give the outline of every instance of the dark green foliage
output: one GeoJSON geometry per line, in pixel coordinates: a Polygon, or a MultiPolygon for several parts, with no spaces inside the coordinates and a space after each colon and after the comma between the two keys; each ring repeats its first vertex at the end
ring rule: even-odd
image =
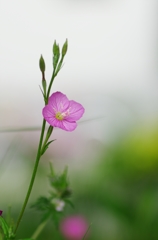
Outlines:
{"type": "Polygon", "coordinates": [[[59,221],[63,213],[64,207],[66,203],[72,206],[74,206],[73,205],[69,199],[71,192],[69,189],[69,184],[67,178],[67,173],[68,171],[67,166],[62,173],[57,175],[54,171],[52,165],[50,165],[51,172],[49,175],[49,180],[51,188],[51,190],[49,192],[49,197],[42,196],[37,199],[37,200],[31,207],[41,212],[42,215],[41,220],[42,222],[50,218],[54,223],[56,227],[58,227],[59,221]]]}

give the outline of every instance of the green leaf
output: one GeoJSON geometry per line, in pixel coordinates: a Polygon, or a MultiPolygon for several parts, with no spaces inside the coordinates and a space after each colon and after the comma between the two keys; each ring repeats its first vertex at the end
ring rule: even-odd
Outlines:
{"type": "Polygon", "coordinates": [[[44,93],[43,95],[44,97],[44,101],[46,98],[46,93],[47,85],[46,80],[42,80],[42,84],[44,93]]]}
{"type": "Polygon", "coordinates": [[[32,205],[31,204],[31,208],[35,208],[36,210],[45,211],[49,209],[50,209],[50,200],[48,198],[44,197],[39,197],[41,198],[38,198],[36,202],[32,205]]]}
{"type": "Polygon", "coordinates": [[[9,227],[7,223],[6,222],[3,217],[0,216],[0,224],[2,231],[6,238],[9,238],[9,227]]]}
{"type": "Polygon", "coordinates": [[[46,138],[45,139],[46,144],[47,143],[51,135],[53,130],[53,126],[50,125],[47,131],[46,138]]]}
{"type": "Polygon", "coordinates": [[[54,140],[55,142],[55,139],[50,141],[44,145],[41,151],[41,157],[43,155],[49,146],[51,142],[52,143],[54,140]]]}
{"type": "MultiPolygon", "coordinates": [[[[41,86],[39,86],[43,96],[45,103],[45,105],[47,101],[46,100],[46,95],[41,88],[41,86]]],[[[42,82],[43,84],[43,81],[42,82]]]]}
{"type": "MultiPolygon", "coordinates": [[[[55,189],[55,193],[59,195],[57,196],[61,198],[61,199],[68,198],[71,194],[71,190],[69,188],[69,183],[67,177],[68,168],[66,167],[62,173],[63,174],[58,175],[54,173],[53,168],[51,170],[51,174],[49,176],[50,185],[52,186],[53,190],[55,189]]],[[[53,195],[51,194],[52,199],[54,197],[54,190],[53,192],[52,191],[53,195]]]]}

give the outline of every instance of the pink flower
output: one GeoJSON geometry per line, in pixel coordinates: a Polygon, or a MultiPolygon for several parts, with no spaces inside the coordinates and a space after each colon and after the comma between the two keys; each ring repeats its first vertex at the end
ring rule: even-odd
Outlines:
{"type": "Polygon", "coordinates": [[[64,237],[69,240],[81,240],[84,236],[87,231],[88,227],[88,225],[86,221],[83,217],[79,216],[73,216],[66,218],[61,222],[60,229],[64,237]]]}
{"type": "Polygon", "coordinates": [[[3,211],[1,209],[0,212],[0,217],[2,215],[3,211]]]}
{"type": "Polygon", "coordinates": [[[42,113],[44,118],[51,126],[60,128],[67,131],[74,131],[77,126],[77,125],[76,121],[80,119],[84,113],[85,110],[84,109],[82,105],[72,100],[68,100],[68,98],[63,93],[59,92],[54,92],[50,97],[48,103],[43,109],[42,113]]]}

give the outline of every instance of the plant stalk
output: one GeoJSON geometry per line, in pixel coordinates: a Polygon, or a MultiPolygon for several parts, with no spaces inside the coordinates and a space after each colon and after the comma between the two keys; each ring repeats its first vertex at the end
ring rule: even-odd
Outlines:
{"type": "Polygon", "coordinates": [[[38,149],[35,163],[32,175],[28,189],[23,205],[23,206],[19,215],[15,229],[14,233],[16,234],[18,228],[24,213],[26,207],[32,190],[36,175],[39,162],[41,155],[41,150],[43,139],[45,128],[46,122],[43,118],[43,121],[41,133],[38,149]]]}
{"type": "Polygon", "coordinates": [[[34,239],[38,239],[37,238],[40,234],[46,225],[48,220],[47,220],[43,222],[42,222],[35,231],[31,237],[31,239],[36,240],[34,239]]]}

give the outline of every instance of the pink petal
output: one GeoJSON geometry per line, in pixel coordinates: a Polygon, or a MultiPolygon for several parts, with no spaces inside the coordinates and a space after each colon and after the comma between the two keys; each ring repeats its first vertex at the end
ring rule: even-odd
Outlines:
{"type": "Polygon", "coordinates": [[[60,121],[60,120],[55,119],[55,120],[51,122],[51,124],[52,126],[60,128],[66,131],[71,131],[75,130],[76,126],[77,128],[77,123],[75,122],[69,122],[65,120],[60,121]]]}
{"type": "Polygon", "coordinates": [[[70,101],[69,102],[69,107],[70,115],[65,118],[67,121],[72,122],[79,120],[82,116],[84,114],[85,110],[82,105],[72,100],[70,101]]]}
{"type": "Polygon", "coordinates": [[[82,116],[85,110],[84,109],[82,105],[72,100],[70,102],[68,99],[65,95],[60,92],[54,92],[50,97],[48,103],[43,109],[42,113],[45,120],[52,126],[60,128],[67,131],[74,131],[77,126],[76,120],[79,120],[82,116]],[[63,114],[64,119],[62,120],[58,120],[56,117],[56,113],[59,112],[62,114],[63,114]]]}
{"type": "Polygon", "coordinates": [[[67,97],[63,93],[59,92],[56,92],[52,94],[49,98],[48,105],[50,105],[54,111],[58,112],[62,112],[67,109],[69,105],[69,101],[67,97]]]}
{"type": "Polygon", "coordinates": [[[50,118],[55,117],[55,112],[53,108],[51,107],[53,106],[47,105],[43,108],[42,112],[43,116],[46,120],[50,118]]]}
{"type": "Polygon", "coordinates": [[[77,123],[76,122],[69,122],[67,120],[64,120],[62,121],[63,122],[63,126],[65,127],[63,128],[64,130],[66,130],[66,131],[72,131],[75,130],[77,126],[77,123]],[[65,129],[64,128],[65,128],[65,129]]]}

